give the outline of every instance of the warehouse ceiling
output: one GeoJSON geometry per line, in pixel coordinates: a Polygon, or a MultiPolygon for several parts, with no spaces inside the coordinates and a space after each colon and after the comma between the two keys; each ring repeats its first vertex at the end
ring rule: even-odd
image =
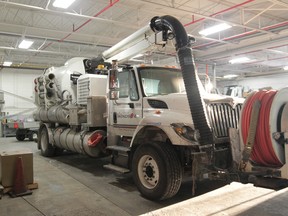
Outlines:
{"type": "MultiPolygon", "coordinates": [[[[105,50],[149,23],[150,19],[155,16],[170,15],[177,17],[185,27],[188,34],[193,35],[196,39],[193,48],[197,66],[200,72],[211,72],[214,64],[219,78],[229,74],[235,74],[243,77],[285,72],[283,67],[288,65],[288,12],[288,0],[171,0],[77,0],[67,9],[61,9],[53,7],[54,0],[10,0],[0,1],[0,65],[5,61],[13,61],[12,67],[43,68],[62,65],[70,58],[80,56],[91,58],[99,55],[105,50]],[[199,31],[220,23],[225,23],[231,25],[230,29],[204,37],[200,35],[199,31]],[[35,41],[28,50],[17,48],[23,38],[35,41]],[[248,57],[250,61],[240,64],[232,64],[228,61],[237,57],[248,57]]],[[[174,63],[175,51],[168,48],[150,50],[144,55],[137,59],[137,63],[142,61],[146,63],[155,62],[168,62],[167,58],[174,63]]]]}

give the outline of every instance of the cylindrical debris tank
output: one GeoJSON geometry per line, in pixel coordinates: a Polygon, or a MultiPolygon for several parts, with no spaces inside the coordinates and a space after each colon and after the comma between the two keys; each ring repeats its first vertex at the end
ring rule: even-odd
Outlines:
{"type": "Polygon", "coordinates": [[[57,127],[53,132],[54,143],[57,147],[75,152],[93,157],[100,157],[105,155],[106,154],[105,150],[106,144],[105,142],[106,132],[101,130],[98,130],[91,132],[76,131],[70,128],[61,127],[57,127]]]}
{"type": "Polygon", "coordinates": [[[69,120],[69,112],[66,108],[65,110],[61,105],[58,105],[50,107],[47,111],[44,107],[42,107],[38,108],[33,114],[35,120],[40,121],[42,121],[46,123],[57,123],[68,124],[69,120]]]}

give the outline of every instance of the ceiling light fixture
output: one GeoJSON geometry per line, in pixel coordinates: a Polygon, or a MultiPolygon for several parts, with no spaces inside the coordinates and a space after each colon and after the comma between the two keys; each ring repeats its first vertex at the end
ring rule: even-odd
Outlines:
{"type": "Polygon", "coordinates": [[[227,74],[229,75],[224,75],[223,78],[225,79],[229,79],[238,77],[238,75],[234,74],[227,74]]]}
{"type": "Polygon", "coordinates": [[[132,59],[143,57],[144,55],[140,53],[141,54],[138,54],[132,57],[132,59]]]}
{"type": "Polygon", "coordinates": [[[244,63],[251,61],[251,59],[247,57],[238,57],[240,58],[236,58],[229,60],[230,65],[231,64],[244,63]]]}
{"type": "Polygon", "coordinates": [[[18,47],[22,49],[27,49],[31,47],[31,46],[34,42],[35,41],[28,40],[24,40],[26,39],[22,40],[18,47]]]}
{"type": "Polygon", "coordinates": [[[202,30],[200,31],[199,32],[200,35],[207,36],[221,31],[231,28],[232,26],[226,23],[222,23],[202,30]]]}
{"type": "Polygon", "coordinates": [[[54,7],[62,8],[65,9],[69,7],[75,0],[55,0],[53,4],[54,7]]]}
{"type": "Polygon", "coordinates": [[[288,66],[284,66],[283,68],[284,70],[288,70],[288,66]]]}
{"type": "Polygon", "coordinates": [[[12,65],[12,62],[10,61],[4,61],[3,66],[8,66],[8,67],[12,65]]]}
{"type": "Polygon", "coordinates": [[[130,58],[129,60],[138,62],[142,62],[144,61],[138,58],[140,58],[144,56],[144,54],[140,54],[142,53],[138,54],[130,58]]]}

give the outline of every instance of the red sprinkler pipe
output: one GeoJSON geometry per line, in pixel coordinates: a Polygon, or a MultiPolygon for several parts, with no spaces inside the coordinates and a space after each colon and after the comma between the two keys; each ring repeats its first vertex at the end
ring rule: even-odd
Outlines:
{"type": "MultiPolygon", "coordinates": [[[[213,17],[217,15],[231,10],[244,5],[251,2],[256,1],[254,0],[249,0],[244,2],[233,6],[220,11],[212,14],[210,15],[209,16],[209,17],[213,17]]],[[[194,21],[194,17],[193,15],[193,20],[190,22],[186,24],[184,24],[184,27],[191,25],[198,22],[206,19],[207,18],[202,18],[195,20],[194,21]]]]}
{"type": "Polygon", "coordinates": [[[253,149],[251,154],[250,159],[257,164],[272,167],[278,167],[282,166],[282,164],[277,157],[274,150],[270,135],[271,133],[269,126],[270,124],[269,120],[270,116],[270,111],[272,103],[274,97],[277,92],[276,90],[269,90],[271,91],[262,90],[249,97],[245,103],[245,107],[243,108],[242,115],[242,123],[241,125],[243,142],[246,144],[247,140],[252,110],[253,105],[256,100],[260,100],[261,104],[256,132],[253,149]]]}

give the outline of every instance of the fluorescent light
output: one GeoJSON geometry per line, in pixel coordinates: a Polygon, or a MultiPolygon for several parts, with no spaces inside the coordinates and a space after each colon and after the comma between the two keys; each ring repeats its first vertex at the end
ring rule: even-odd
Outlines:
{"type": "Polygon", "coordinates": [[[236,58],[229,60],[229,63],[234,64],[238,63],[242,63],[249,62],[251,59],[247,57],[238,57],[240,58],[236,58]]]}
{"type": "Polygon", "coordinates": [[[238,77],[238,75],[234,74],[227,74],[229,75],[224,75],[223,78],[225,79],[229,79],[238,77]]]}
{"type": "Polygon", "coordinates": [[[22,40],[18,47],[23,49],[27,49],[31,47],[31,46],[34,42],[35,41],[28,40],[24,40],[26,39],[22,40]]]}
{"type": "Polygon", "coordinates": [[[55,0],[53,4],[54,7],[62,8],[65,9],[69,7],[75,0],[55,0]]]}
{"type": "Polygon", "coordinates": [[[284,70],[288,70],[288,66],[284,66],[283,68],[284,70]]]}
{"type": "Polygon", "coordinates": [[[140,54],[142,53],[138,54],[129,59],[129,60],[137,62],[143,62],[143,60],[136,59],[144,56],[144,54],[140,54]]]}
{"type": "Polygon", "coordinates": [[[12,62],[8,61],[4,61],[3,66],[11,66],[12,64],[12,62]]]}
{"type": "Polygon", "coordinates": [[[200,35],[207,36],[221,31],[231,28],[232,26],[226,23],[223,23],[216,25],[200,31],[199,33],[200,35]]]}
{"type": "Polygon", "coordinates": [[[131,58],[133,59],[143,57],[144,55],[140,53],[141,54],[138,54],[131,58]]]}

